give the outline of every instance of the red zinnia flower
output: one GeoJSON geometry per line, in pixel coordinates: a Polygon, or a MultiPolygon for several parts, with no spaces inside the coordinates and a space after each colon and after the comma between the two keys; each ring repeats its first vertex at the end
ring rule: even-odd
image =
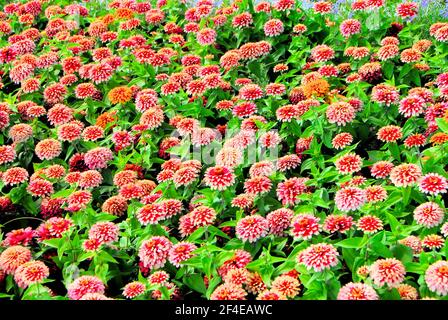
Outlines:
{"type": "Polygon", "coordinates": [[[362,166],[362,158],[358,155],[354,153],[349,153],[345,155],[336,160],[335,165],[339,173],[344,174],[350,174],[358,171],[361,170],[362,166]]]}
{"type": "Polygon", "coordinates": [[[393,125],[389,125],[383,127],[378,130],[377,135],[378,139],[385,142],[394,142],[397,140],[402,138],[402,131],[401,127],[393,125]]]}
{"type": "Polygon", "coordinates": [[[276,193],[278,198],[282,203],[284,205],[290,204],[292,205],[296,204],[300,202],[298,196],[306,192],[307,188],[305,183],[309,178],[300,178],[295,177],[288,179],[283,182],[278,184],[276,193]]]}
{"type": "Polygon", "coordinates": [[[271,37],[280,35],[284,31],[284,27],[282,21],[278,19],[270,19],[272,20],[268,20],[264,25],[264,32],[266,36],[271,37]]]}
{"type": "Polygon", "coordinates": [[[368,215],[360,218],[357,223],[357,227],[365,233],[370,234],[368,233],[373,233],[383,229],[383,225],[382,221],[378,217],[370,215],[368,215]]]}
{"type": "Polygon", "coordinates": [[[214,190],[223,190],[234,184],[235,180],[235,176],[232,171],[228,168],[224,166],[217,166],[206,169],[208,170],[205,173],[204,180],[205,184],[214,190]]]}
{"type": "Polygon", "coordinates": [[[327,216],[324,222],[323,229],[328,232],[332,233],[336,232],[340,232],[342,233],[347,231],[352,227],[353,223],[353,219],[351,216],[341,215],[330,215],[328,216],[327,216]]]}

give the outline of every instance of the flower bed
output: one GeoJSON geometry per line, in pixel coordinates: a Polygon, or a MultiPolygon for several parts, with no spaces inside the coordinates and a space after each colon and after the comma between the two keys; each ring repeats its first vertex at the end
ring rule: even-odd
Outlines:
{"type": "Polygon", "coordinates": [[[147,1],[79,2],[38,0],[5,4],[0,15],[0,70],[0,298],[70,300],[127,299],[299,300],[304,299],[440,299],[448,296],[448,223],[446,217],[448,138],[448,25],[442,3],[367,0],[324,2],[281,0],[272,3],[247,0],[215,4],[210,0],[200,0],[193,5],[172,0],[147,1]]]}

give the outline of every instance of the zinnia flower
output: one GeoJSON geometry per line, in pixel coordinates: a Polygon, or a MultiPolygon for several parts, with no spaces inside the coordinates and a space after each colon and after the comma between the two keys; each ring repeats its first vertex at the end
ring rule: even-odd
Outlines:
{"type": "Polygon", "coordinates": [[[39,261],[29,261],[19,266],[15,272],[14,278],[17,283],[21,288],[25,288],[32,284],[41,282],[49,276],[49,270],[47,266],[43,262],[39,261]]]}
{"type": "Polygon", "coordinates": [[[296,240],[299,239],[307,240],[312,238],[312,236],[319,234],[320,227],[319,223],[320,219],[312,215],[308,214],[299,214],[292,220],[291,225],[291,233],[296,240]]]}
{"type": "Polygon", "coordinates": [[[167,260],[172,244],[166,237],[160,236],[155,236],[147,240],[143,241],[139,249],[138,255],[143,264],[143,266],[147,268],[154,269],[160,268],[164,266],[167,260]]]}
{"type": "Polygon", "coordinates": [[[441,193],[446,193],[448,188],[448,182],[446,178],[436,173],[428,173],[421,178],[419,182],[419,188],[423,193],[427,193],[433,195],[437,195],[441,193]]]}
{"type": "Polygon", "coordinates": [[[364,190],[356,187],[346,187],[337,191],[335,197],[335,202],[338,209],[342,211],[353,211],[359,209],[366,201],[366,196],[364,190]]]}
{"type": "Polygon", "coordinates": [[[378,295],[374,289],[370,285],[362,283],[355,283],[351,282],[341,287],[336,300],[377,300],[379,299],[378,295]]]}
{"type": "Polygon", "coordinates": [[[314,269],[315,272],[320,272],[326,269],[330,269],[338,264],[338,258],[339,254],[335,248],[331,244],[321,243],[313,244],[304,250],[299,253],[297,257],[297,263],[304,264],[307,269],[314,269]]]}
{"type": "Polygon", "coordinates": [[[244,241],[254,242],[263,237],[268,233],[269,229],[269,225],[268,220],[259,215],[252,215],[243,218],[238,221],[236,228],[236,236],[240,239],[244,241]]]}
{"type": "Polygon", "coordinates": [[[342,102],[337,102],[332,104],[328,106],[326,113],[327,118],[330,123],[335,123],[339,126],[344,126],[348,123],[352,122],[356,115],[354,108],[348,103],[340,101],[342,102]]]}
{"type": "Polygon", "coordinates": [[[126,285],[123,290],[123,296],[124,296],[129,299],[135,298],[136,297],[145,293],[146,289],[146,287],[144,283],[137,281],[132,282],[127,284],[126,285]]]}
{"type": "Polygon", "coordinates": [[[39,142],[35,147],[35,152],[39,159],[44,160],[44,159],[49,160],[50,160],[58,156],[59,156],[62,151],[62,147],[60,142],[54,139],[49,138],[51,139],[45,139],[39,142]]]}
{"type": "Polygon", "coordinates": [[[437,203],[433,202],[427,202],[422,204],[415,208],[414,213],[414,218],[418,224],[425,226],[427,228],[431,228],[441,224],[443,221],[445,215],[444,211],[437,203]]]}
{"type": "Polygon", "coordinates": [[[98,277],[94,276],[80,276],[67,287],[68,292],[67,294],[70,299],[75,300],[80,300],[84,295],[89,294],[95,293],[100,294],[104,294],[105,288],[104,284],[98,277]]]}
{"type": "Polygon", "coordinates": [[[5,249],[0,255],[0,269],[9,274],[13,274],[16,270],[19,267],[25,263],[31,260],[32,256],[31,255],[31,251],[27,248],[20,246],[12,246],[5,249]]]}
{"type": "Polygon", "coordinates": [[[207,169],[205,173],[204,180],[206,185],[215,190],[222,190],[226,189],[233,184],[235,180],[235,176],[232,171],[228,168],[224,166],[216,166],[207,169]]]}
{"type": "Polygon", "coordinates": [[[401,261],[394,258],[388,258],[386,259],[378,259],[370,268],[370,275],[373,280],[374,284],[380,287],[386,284],[390,287],[396,287],[403,282],[406,272],[405,268],[401,261]]]}
{"type": "Polygon", "coordinates": [[[349,153],[345,155],[336,160],[335,165],[340,174],[350,174],[358,171],[361,170],[362,166],[362,160],[360,156],[354,153],[349,153]]]}
{"type": "Polygon", "coordinates": [[[357,227],[365,233],[369,234],[370,233],[374,233],[378,231],[383,229],[383,225],[382,220],[375,216],[371,215],[367,215],[360,218],[357,223],[357,227]]]}
{"type": "Polygon", "coordinates": [[[390,172],[390,178],[393,184],[398,187],[405,187],[413,185],[418,182],[421,177],[421,168],[414,164],[410,164],[404,163],[393,168],[390,172]]]}
{"type": "Polygon", "coordinates": [[[272,19],[268,21],[267,21],[264,26],[264,32],[266,36],[271,37],[280,35],[284,31],[284,27],[282,21],[278,19],[272,19]]]}
{"type": "Polygon", "coordinates": [[[216,288],[213,292],[210,297],[210,300],[245,300],[245,298],[247,294],[245,290],[240,286],[230,283],[224,283],[216,288]]]}

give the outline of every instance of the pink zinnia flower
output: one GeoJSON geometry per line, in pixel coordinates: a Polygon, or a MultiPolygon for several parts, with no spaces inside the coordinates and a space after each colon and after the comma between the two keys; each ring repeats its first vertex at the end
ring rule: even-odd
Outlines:
{"type": "Polygon", "coordinates": [[[284,32],[284,27],[282,21],[278,19],[272,19],[268,21],[267,21],[264,26],[264,32],[266,36],[271,37],[277,36],[284,32]]]}
{"type": "Polygon", "coordinates": [[[437,195],[441,193],[446,193],[448,188],[448,182],[446,178],[436,173],[428,173],[421,178],[419,182],[419,189],[424,193],[430,194],[433,195],[437,195]]]}
{"type": "Polygon", "coordinates": [[[269,225],[270,233],[277,236],[284,236],[286,231],[291,225],[291,221],[294,216],[294,211],[290,209],[284,208],[280,208],[269,213],[266,217],[269,225]]]}
{"type": "Polygon", "coordinates": [[[244,189],[246,193],[254,195],[261,194],[268,192],[269,192],[272,186],[272,182],[271,181],[268,177],[264,176],[258,176],[247,179],[244,184],[244,189]]]}
{"type": "Polygon", "coordinates": [[[347,231],[352,227],[353,223],[353,219],[351,216],[341,215],[337,215],[333,214],[326,217],[323,227],[324,230],[331,233],[338,232],[339,232],[343,233],[347,231]]]}
{"type": "Polygon", "coordinates": [[[108,222],[99,222],[95,223],[90,229],[89,232],[89,239],[94,239],[100,242],[101,243],[109,243],[117,241],[118,239],[119,228],[116,224],[106,221],[108,222]]]}
{"type": "Polygon", "coordinates": [[[62,147],[60,142],[54,139],[49,138],[51,139],[45,139],[39,142],[35,147],[35,152],[39,159],[44,160],[44,159],[49,160],[50,160],[58,156],[59,156],[62,151],[62,147]]]}
{"type": "Polygon", "coordinates": [[[436,262],[429,266],[425,273],[425,281],[428,287],[431,291],[436,293],[439,295],[444,296],[448,295],[448,262],[440,260],[436,262]]]}
{"type": "Polygon", "coordinates": [[[361,24],[358,20],[354,19],[348,19],[346,20],[345,20],[341,23],[340,28],[341,34],[345,37],[349,37],[352,35],[360,33],[361,29],[361,24]]]}
{"type": "Polygon", "coordinates": [[[87,166],[92,170],[97,169],[102,169],[107,167],[107,162],[113,159],[113,155],[111,150],[107,148],[103,147],[98,147],[88,151],[84,156],[84,161],[87,166]]]}
{"type": "Polygon", "coordinates": [[[379,299],[378,295],[374,289],[370,285],[362,283],[355,283],[351,282],[341,287],[336,300],[377,300],[379,299]]]}
{"type": "Polygon", "coordinates": [[[215,42],[217,35],[216,31],[214,29],[208,28],[203,28],[196,33],[196,38],[199,44],[203,46],[212,44],[215,42]]]}
{"type": "Polygon", "coordinates": [[[414,218],[417,223],[426,227],[427,228],[431,228],[441,224],[443,221],[445,215],[444,211],[437,203],[433,202],[427,202],[422,204],[415,208],[414,213],[414,218]]]}
{"type": "Polygon", "coordinates": [[[104,284],[98,277],[94,276],[82,276],[78,278],[67,287],[68,292],[67,294],[70,299],[75,300],[80,300],[84,295],[93,293],[104,294],[105,288],[104,284]]]}
{"type": "Polygon", "coordinates": [[[139,249],[138,255],[144,267],[151,269],[155,269],[160,268],[164,266],[167,260],[172,244],[166,237],[160,236],[155,236],[147,240],[143,241],[139,249]]]}
{"type": "Polygon", "coordinates": [[[143,294],[146,290],[146,287],[144,283],[137,281],[132,282],[127,284],[126,285],[123,290],[123,296],[124,296],[129,299],[131,299],[143,294]]]}
{"type": "Polygon", "coordinates": [[[213,292],[210,297],[210,300],[245,300],[247,293],[242,287],[235,284],[230,283],[226,283],[217,287],[213,292]]]}
{"type": "Polygon", "coordinates": [[[417,95],[412,95],[405,98],[404,98],[400,101],[399,112],[405,116],[406,117],[417,116],[423,113],[425,109],[426,105],[426,101],[424,99],[417,95]]]}
{"type": "Polygon", "coordinates": [[[394,167],[394,166],[391,162],[387,161],[379,161],[375,163],[374,163],[370,169],[371,173],[372,176],[376,178],[387,178],[394,167]]]}
{"type": "Polygon", "coordinates": [[[319,226],[320,219],[310,214],[299,214],[292,220],[291,225],[291,233],[296,240],[307,240],[312,238],[312,236],[319,234],[320,228],[320,224],[319,226]]]}
{"type": "Polygon", "coordinates": [[[13,274],[19,266],[31,260],[32,258],[30,249],[20,246],[12,246],[5,249],[0,255],[0,269],[9,274],[13,274]]]}
{"type": "Polygon", "coordinates": [[[296,204],[300,202],[298,196],[306,192],[307,188],[304,182],[308,181],[308,178],[301,178],[293,177],[282,182],[278,184],[276,193],[278,198],[282,203],[284,205],[290,204],[292,205],[296,204]]]}
{"type": "Polygon", "coordinates": [[[253,215],[242,218],[238,222],[236,228],[236,237],[244,241],[254,242],[263,237],[266,236],[269,230],[269,225],[268,220],[259,215],[253,215]]]}
{"type": "Polygon", "coordinates": [[[326,113],[327,118],[330,123],[335,123],[339,126],[344,126],[348,123],[352,122],[356,115],[355,109],[349,103],[340,101],[341,102],[335,102],[328,106],[326,113]]]}
{"type": "Polygon", "coordinates": [[[182,262],[189,259],[193,256],[192,252],[198,248],[193,243],[187,242],[180,242],[172,246],[169,252],[168,260],[174,265],[179,268],[181,266],[182,262]]]}
{"type": "Polygon", "coordinates": [[[396,11],[399,16],[403,18],[410,18],[416,16],[418,13],[419,6],[418,3],[412,2],[402,2],[404,3],[399,3],[397,6],[396,11]]]}
{"type": "Polygon", "coordinates": [[[365,191],[359,188],[355,187],[347,187],[341,189],[336,192],[335,198],[335,202],[338,209],[342,211],[353,211],[358,209],[366,202],[366,198],[365,191]]]}
{"type": "Polygon", "coordinates": [[[25,288],[32,284],[39,283],[41,282],[49,276],[49,270],[47,266],[43,262],[39,261],[29,261],[19,266],[15,272],[14,279],[20,288],[25,288]]]}
{"type": "Polygon", "coordinates": [[[308,270],[312,269],[316,272],[320,272],[326,269],[330,269],[338,264],[338,258],[339,254],[333,245],[324,243],[320,243],[316,244],[313,244],[304,250],[299,253],[297,257],[297,262],[305,265],[308,270]]]}
{"type": "Polygon", "coordinates": [[[314,47],[311,52],[311,57],[317,62],[325,62],[334,58],[334,50],[330,47],[326,45],[319,45],[315,47],[314,47]]]}
{"type": "Polygon", "coordinates": [[[392,169],[390,173],[390,178],[393,184],[398,187],[405,187],[413,185],[421,178],[421,168],[414,164],[410,164],[404,163],[397,166],[392,169]]]}

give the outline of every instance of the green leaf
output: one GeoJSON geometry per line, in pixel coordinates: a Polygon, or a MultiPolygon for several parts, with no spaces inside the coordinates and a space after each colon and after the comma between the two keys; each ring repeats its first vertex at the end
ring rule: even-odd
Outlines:
{"type": "Polygon", "coordinates": [[[381,298],[384,300],[401,300],[401,297],[399,293],[396,288],[392,288],[394,289],[386,290],[381,296],[381,298]]]}
{"type": "Polygon", "coordinates": [[[386,258],[392,258],[393,256],[392,252],[390,251],[386,245],[385,245],[380,241],[375,241],[371,243],[371,247],[374,252],[380,256],[386,258]]]}
{"type": "Polygon", "coordinates": [[[410,247],[399,244],[394,246],[391,249],[391,251],[396,258],[404,263],[412,262],[413,258],[413,252],[411,248],[410,247]]]}
{"type": "Polygon", "coordinates": [[[60,244],[61,240],[60,238],[54,238],[52,239],[44,240],[43,243],[53,248],[58,248],[60,244]]]}
{"type": "Polygon", "coordinates": [[[391,154],[394,158],[395,160],[400,161],[401,161],[401,156],[399,147],[398,147],[397,143],[389,143],[388,146],[388,148],[391,154]]]}
{"type": "Polygon", "coordinates": [[[37,203],[34,201],[33,200],[31,195],[26,194],[23,198],[21,202],[21,203],[25,209],[27,209],[29,213],[32,213],[33,215],[37,215],[39,211],[39,209],[37,203]]]}
{"type": "Polygon", "coordinates": [[[26,190],[26,186],[25,184],[21,184],[21,185],[12,189],[11,190],[9,193],[9,197],[12,202],[13,203],[15,204],[20,202],[21,199],[27,194],[26,190]]]}
{"type": "Polygon", "coordinates": [[[189,287],[194,290],[200,293],[205,295],[207,291],[207,289],[204,283],[203,277],[199,274],[188,274],[190,275],[185,275],[183,278],[183,282],[189,287]]]}
{"type": "Polygon", "coordinates": [[[62,190],[57,192],[51,195],[51,198],[65,198],[72,194],[75,190],[76,189],[64,189],[62,190]]]}
{"type": "Polygon", "coordinates": [[[360,248],[364,246],[367,243],[368,239],[367,237],[352,237],[354,238],[349,238],[338,242],[333,245],[335,245],[344,248],[360,248]]]}

